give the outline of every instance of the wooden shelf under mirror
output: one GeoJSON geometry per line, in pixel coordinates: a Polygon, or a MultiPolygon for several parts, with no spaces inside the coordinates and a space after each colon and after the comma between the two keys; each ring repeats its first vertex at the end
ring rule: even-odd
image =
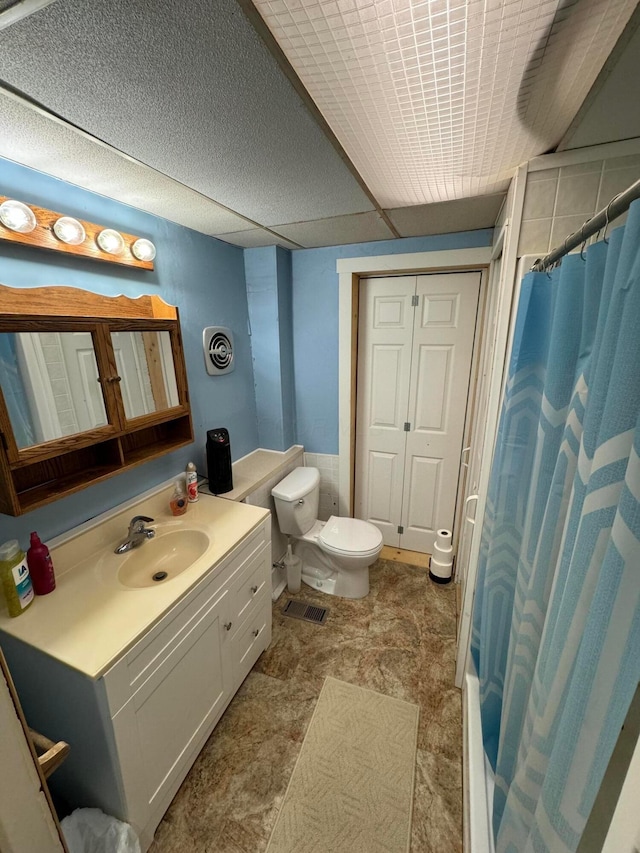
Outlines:
{"type": "Polygon", "coordinates": [[[194,441],[178,312],[158,297],[107,297],[68,287],[17,289],[0,286],[0,512],[17,516],[194,441]]]}

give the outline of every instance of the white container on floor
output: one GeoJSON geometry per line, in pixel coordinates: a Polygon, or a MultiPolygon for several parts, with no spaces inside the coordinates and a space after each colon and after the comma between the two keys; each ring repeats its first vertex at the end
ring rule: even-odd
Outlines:
{"type": "Polygon", "coordinates": [[[452,576],[453,562],[453,555],[448,559],[442,560],[438,559],[433,555],[430,562],[429,575],[431,579],[437,583],[444,584],[450,581],[452,576]]]}
{"type": "Polygon", "coordinates": [[[293,555],[291,544],[289,544],[284,561],[287,579],[287,588],[290,593],[295,594],[300,591],[302,570],[302,561],[299,556],[293,555]]]}

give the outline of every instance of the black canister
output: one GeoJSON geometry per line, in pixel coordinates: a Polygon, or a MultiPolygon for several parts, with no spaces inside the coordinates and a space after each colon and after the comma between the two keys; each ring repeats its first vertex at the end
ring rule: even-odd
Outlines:
{"type": "Polygon", "coordinates": [[[214,494],[221,494],[231,491],[233,487],[231,456],[229,434],[227,428],[219,428],[207,431],[206,453],[207,459],[207,468],[210,491],[214,494]]]}

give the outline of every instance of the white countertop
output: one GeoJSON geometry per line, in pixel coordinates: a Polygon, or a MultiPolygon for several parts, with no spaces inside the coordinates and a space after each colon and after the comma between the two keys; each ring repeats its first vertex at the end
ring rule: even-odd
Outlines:
{"type": "Polygon", "coordinates": [[[84,525],[50,544],[56,577],[56,590],[45,596],[37,596],[29,609],[19,617],[10,618],[5,610],[0,617],[0,630],[44,652],[93,678],[99,677],[118,659],[248,533],[262,522],[269,514],[268,510],[202,494],[183,517],[174,518],[169,511],[168,503],[173,490],[172,485],[154,495],[132,502],[84,525]],[[207,531],[211,540],[208,549],[187,569],[173,578],[152,587],[130,589],[102,576],[97,565],[102,554],[109,554],[126,535],[130,519],[137,514],[151,516],[157,525],[178,521],[207,531]]]}
{"type": "MultiPolygon", "coordinates": [[[[219,496],[227,500],[241,501],[265,483],[293,460],[299,457],[300,465],[304,465],[303,458],[304,449],[302,445],[294,445],[286,451],[276,451],[259,448],[243,457],[232,464],[233,479],[234,489],[219,496]]],[[[201,488],[202,492],[211,494],[206,483],[201,488]]]]}

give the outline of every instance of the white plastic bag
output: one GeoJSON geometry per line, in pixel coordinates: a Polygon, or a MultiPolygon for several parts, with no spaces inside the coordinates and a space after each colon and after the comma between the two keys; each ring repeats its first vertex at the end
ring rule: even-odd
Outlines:
{"type": "Polygon", "coordinates": [[[60,821],[64,837],[70,853],[141,853],[140,847],[136,834],[131,826],[105,814],[101,810],[93,808],[76,809],[71,815],[60,821]]]}

